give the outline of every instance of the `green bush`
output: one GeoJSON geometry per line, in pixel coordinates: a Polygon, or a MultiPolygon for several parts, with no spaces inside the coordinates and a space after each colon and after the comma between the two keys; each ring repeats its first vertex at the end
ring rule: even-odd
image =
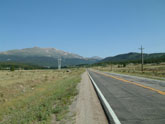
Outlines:
{"type": "Polygon", "coordinates": [[[13,66],[11,66],[10,69],[10,71],[15,71],[15,67],[13,66]]]}

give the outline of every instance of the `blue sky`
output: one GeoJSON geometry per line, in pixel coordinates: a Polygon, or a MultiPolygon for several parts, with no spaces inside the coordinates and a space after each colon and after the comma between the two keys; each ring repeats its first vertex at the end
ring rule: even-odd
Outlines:
{"type": "Polygon", "coordinates": [[[0,0],[0,51],[4,51],[12,49],[16,49],[27,48],[36,46],[41,47],[54,47],[66,51],[76,53],[83,56],[87,57],[92,56],[99,56],[104,57],[116,55],[121,53],[134,52],[139,52],[138,48],[142,45],[145,47],[145,52],[149,53],[158,52],[165,52],[165,0],[0,0]]]}

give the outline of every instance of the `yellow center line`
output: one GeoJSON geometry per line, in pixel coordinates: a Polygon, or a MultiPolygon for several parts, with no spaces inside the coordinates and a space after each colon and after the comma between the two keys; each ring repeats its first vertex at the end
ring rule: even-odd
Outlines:
{"type": "Polygon", "coordinates": [[[93,71],[99,74],[109,77],[119,80],[125,82],[136,85],[140,87],[142,87],[156,92],[162,95],[165,95],[165,92],[155,89],[151,87],[146,86],[132,81],[130,81],[117,77],[107,74],[100,72],[92,70],[93,71]]]}

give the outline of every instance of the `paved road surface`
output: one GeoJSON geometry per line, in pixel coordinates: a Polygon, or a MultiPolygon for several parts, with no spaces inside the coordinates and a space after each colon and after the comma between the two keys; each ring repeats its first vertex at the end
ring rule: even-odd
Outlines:
{"type": "MultiPolygon", "coordinates": [[[[90,70],[89,69],[89,73],[99,88],[114,111],[121,123],[122,124],[165,124],[165,95],[163,95],[157,92],[150,89],[135,85],[121,80],[115,79],[105,75],[111,75],[109,74],[104,75],[90,70]]],[[[164,91],[165,88],[164,85],[160,85],[158,90],[164,91]]],[[[141,83],[139,79],[138,82],[135,81],[135,83],[145,84],[143,80],[141,83]]],[[[147,81],[152,83],[152,80],[147,81]]],[[[152,88],[154,88],[154,83],[152,88]]]]}

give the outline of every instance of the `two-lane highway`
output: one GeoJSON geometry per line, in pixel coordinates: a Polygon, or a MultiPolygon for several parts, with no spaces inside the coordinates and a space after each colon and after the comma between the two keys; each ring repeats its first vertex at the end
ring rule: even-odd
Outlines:
{"type": "MultiPolygon", "coordinates": [[[[139,82],[131,83],[127,82],[127,80],[123,79],[123,81],[120,77],[120,79],[114,77],[109,74],[104,74],[90,70],[88,70],[88,71],[90,75],[101,91],[106,99],[118,118],[121,123],[122,124],[165,124],[165,95],[161,94],[157,92],[157,89],[152,90],[152,87],[151,89],[140,84],[141,86],[136,85],[136,83],[138,84],[139,82]],[[109,75],[111,76],[106,76],[109,75]]],[[[163,85],[161,89],[165,88],[163,85]]]]}

